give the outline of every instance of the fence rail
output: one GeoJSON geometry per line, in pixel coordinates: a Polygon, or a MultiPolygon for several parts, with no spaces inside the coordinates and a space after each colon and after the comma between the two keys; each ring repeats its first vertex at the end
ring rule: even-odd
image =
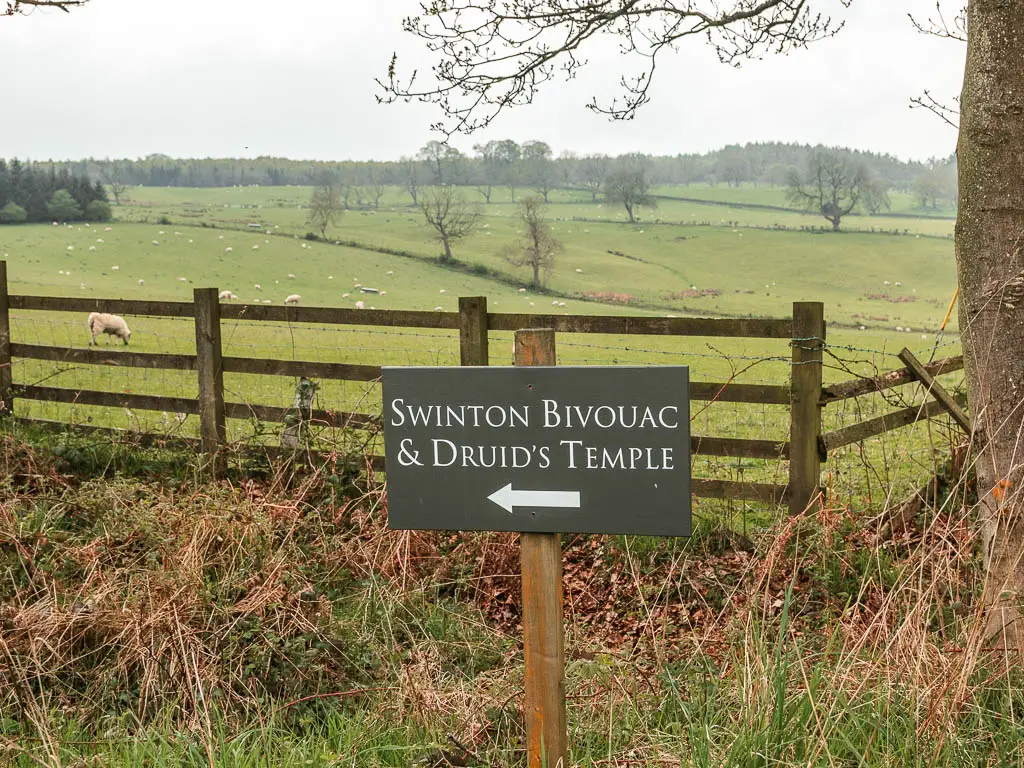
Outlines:
{"type": "MultiPolygon", "coordinates": [[[[0,260],[0,413],[13,414],[17,399],[199,415],[200,438],[178,438],[203,449],[216,472],[226,441],[225,418],[283,422],[295,415],[295,408],[224,401],[223,373],[316,378],[371,383],[381,378],[381,366],[344,363],[221,356],[221,332],[224,320],[458,330],[461,365],[488,365],[489,332],[545,327],[560,333],[584,334],[733,337],[789,340],[792,351],[790,385],[690,382],[690,400],[787,406],[790,414],[789,438],[782,441],[694,435],[690,441],[694,455],[789,461],[785,485],[696,477],[690,483],[695,496],[787,504],[792,513],[800,512],[820,497],[820,471],[829,451],[945,412],[942,403],[930,401],[822,434],[822,409],[830,404],[921,380],[910,368],[824,387],[822,382],[825,323],[822,303],[797,302],[789,319],[649,318],[645,317],[540,315],[488,312],[486,297],[460,298],[458,312],[437,312],[220,304],[216,288],[195,289],[192,302],[65,298],[7,294],[6,264],[0,260]],[[93,311],[195,320],[197,354],[142,353],[123,349],[70,348],[11,342],[9,310],[86,313],[93,311]],[[13,383],[11,361],[17,358],[78,364],[196,372],[198,397],[192,398],[13,383]]],[[[316,409],[300,415],[303,420],[315,426],[376,430],[382,421],[374,414],[316,409]]],[[[961,356],[923,366],[927,378],[963,369],[961,356]]],[[[125,436],[125,430],[90,426],[89,432],[125,436]]],[[[63,426],[49,419],[17,420],[50,428],[63,426]]],[[[369,466],[382,471],[383,458],[369,457],[369,466]]]]}

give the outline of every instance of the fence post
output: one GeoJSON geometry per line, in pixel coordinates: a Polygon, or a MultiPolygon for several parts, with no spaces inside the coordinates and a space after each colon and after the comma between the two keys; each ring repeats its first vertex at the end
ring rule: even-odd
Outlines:
{"type": "Polygon", "coordinates": [[[194,309],[199,393],[200,433],[203,452],[207,455],[208,467],[212,469],[214,475],[223,468],[223,457],[221,449],[226,440],[225,410],[224,404],[219,292],[217,288],[195,288],[194,293],[194,309]]]}
{"type": "Polygon", "coordinates": [[[487,297],[459,297],[459,306],[460,366],[487,366],[489,362],[487,313],[487,297]]]}
{"type": "Polygon", "coordinates": [[[821,456],[819,446],[821,426],[822,360],[825,337],[824,306],[822,302],[794,302],[793,310],[791,388],[791,410],[789,492],[789,515],[798,515],[820,497],[821,456]]]}
{"type": "MultiPolygon", "coordinates": [[[[568,765],[564,670],[564,639],[562,597],[562,556],[559,533],[520,533],[522,581],[522,615],[524,635],[525,687],[524,713],[528,763],[529,768],[563,768],[568,765]]],[[[516,366],[555,365],[555,332],[551,329],[517,330],[515,337],[515,362],[516,366]]]]}
{"type": "Polygon", "coordinates": [[[9,310],[9,299],[7,277],[7,261],[0,261],[0,415],[13,415],[13,377],[11,351],[11,340],[9,310]]]}

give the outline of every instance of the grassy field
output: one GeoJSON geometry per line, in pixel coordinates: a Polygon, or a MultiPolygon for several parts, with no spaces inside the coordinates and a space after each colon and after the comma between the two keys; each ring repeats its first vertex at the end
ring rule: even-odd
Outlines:
{"type": "MultiPolygon", "coordinates": [[[[497,254],[516,237],[515,207],[508,201],[481,207],[482,223],[474,236],[456,248],[459,269],[442,268],[435,259],[438,248],[403,190],[389,189],[379,210],[350,211],[329,235],[353,246],[305,240],[308,188],[244,188],[222,189],[136,188],[111,225],[0,227],[0,253],[7,255],[12,292],[28,294],[190,300],[194,287],[209,286],[232,290],[242,303],[282,303],[287,294],[300,293],[303,305],[417,309],[455,311],[459,295],[486,295],[490,311],[668,315],[787,316],[795,300],[824,300],[830,328],[825,377],[830,382],[899,366],[895,353],[906,344],[923,358],[955,354],[954,334],[936,337],[954,281],[950,242],[940,237],[763,230],[765,212],[737,208],[733,224],[712,226],[622,222],[622,212],[590,203],[580,193],[555,192],[548,214],[565,247],[546,292],[524,291],[523,278],[497,254]],[[598,297],[612,293],[629,299],[603,303],[598,297]],[[359,286],[377,288],[377,294],[361,294],[359,286]]],[[[456,364],[459,355],[455,333],[408,329],[306,326],[235,321],[224,323],[224,348],[227,355],[373,364],[456,364]]],[[[558,341],[561,364],[687,363],[695,381],[788,382],[787,343],[758,340],[564,336],[558,341]]],[[[194,397],[195,383],[192,373],[74,366],[18,360],[14,378],[21,383],[194,397]]],[[[693,424],[696,434],[783,440],[789,428],[786,408],[716,403],[701,409],[693,424]]],[[[196,434],[194,417],[24,402],[20,414],[82,423],[196,434]]],[[[14,341],[62,346],[84,346],[88,340],[83,318],[66,314],[15,312],[14,341]]],[[[194,353],[191,321],[130,317],[134,350],[194,353]]],[[[285,378],[228,374],[224,382],[231,401],[284,406],[291,402],[293,382],[285,378]]],[[[380,412],[379,387],[371,384],[323,382],[317,404],[328,409],[380,412]]],[[[699,459],[695,472],[719,477],[781,481],[779,462],[699,459]]],[[[881,413],[892,406],[878,398],[855,407],[826,409],[828,429],[881,413]]],[[[495,333],[491,346],[492,365],[511,364],[511,336],[495,333]]],[[[656,211],[658,217],[701,215],[699,206],[673,202],[656,211]]],[[[231,439],[256,439],[263,425],[231,420],[231,439]]],[[[836,482],[856,470],[836,460],[836,482]]]]}

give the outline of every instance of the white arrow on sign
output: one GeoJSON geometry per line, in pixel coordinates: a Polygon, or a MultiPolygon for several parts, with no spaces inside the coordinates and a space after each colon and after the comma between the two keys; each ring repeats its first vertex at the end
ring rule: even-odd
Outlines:
{"type": "Polygon", "coordinates": [[[554,508],[580,508],[580,491],[541,491],[513,490],[511,482],[488,496],[488,499],[512,514],[515,507],[554,508]]]}

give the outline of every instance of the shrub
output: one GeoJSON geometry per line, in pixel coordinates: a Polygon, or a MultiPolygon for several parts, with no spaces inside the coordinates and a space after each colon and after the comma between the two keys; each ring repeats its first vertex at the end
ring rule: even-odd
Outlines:
{"type": "Polygon", "coordinates": [[[0,223],[20,223],[27,221],[27,213],[25,209],[12,201],[0,210],[0,223]]]}
{"type": "Polygon", "coordinates": [[[172,221],[166,216],[162,216],[158,218],[157,223],[159,225],[169,226],[172,225],[172,221]]]}
{"type": "Polygon", "coordinates": [[[314,233],[312,232],[307,232],[305,235],[305,239],[308,241],[317,241],[321,239],[314,233]]]}
{"type": "Polygon", "coordinates": [[[112,217],[112,210],[110,204],[101,200],[93,200],[87,204],[85,211],[85,218],[90,221],[109,221],[112,217]]]}
{"type": "Polygon", "coordinates": [[[54,192],[50,200],[47,204],[47,211],[54,220],[61,221],[66,221],[78,219],[82,216],[82,209],[67,190],[61,189],[54,192]]]}

